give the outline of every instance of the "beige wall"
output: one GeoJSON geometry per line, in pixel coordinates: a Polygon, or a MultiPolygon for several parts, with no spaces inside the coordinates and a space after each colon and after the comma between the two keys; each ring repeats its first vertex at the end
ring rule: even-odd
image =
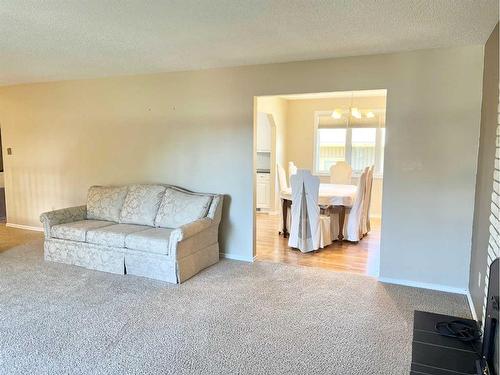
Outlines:
{"type": "Polygon", "coordinates": [[[276,168],[276,163],[280,163],[283,167],[287,164],[286,155],[286,143],[287,121],[287,100],[274,96],[257,97],[257,111],[272,114],[275,124],[275,128],[273,144],[274,148],[272,151],[271,172],[271,196],[273,200],[270,207],[274,207],[274,210],[279,210],[280,201],[279,200],[279,189],[276,168]]]}
{"type": "MultiPolygon", "coordinates": [[[[286,136],[287,152],[287,162],[292,161],[300,168],[313,170],[314,166],[314,112],[319,111],[329,111],[340,108],[349,108],[351,105],[351,97],[347,98],[334,98],[312,99],[288,100],[287,113],[287,132],[286,136]]],[[[380,176],[374,179],[370,212],[371,216],[376,217],[381,217],[382,209],[382,192],[383,182],[380,176]]],[[[386,102],[384,97],[361,97],[354,100],[352,104],[356,107],[368,109],[379,108],[385,108],[386,102]]],[[[329,182],[329,177],[321,176],[321,182],[329,182]]],[[[357,179],[353,178],[353,183],[357,183],[357,179]]]]}
{"type": "MultiPolygon", "coordinates": [[[[477,317],[482,320],[487,290],[488,268],[491,260],[497,257],[499,253],[498,244],[489,236],[490,230],[490,217],[495,218],[495,213],[492,209],[492,199],[495,163],[495,156],[497,144],[496,135],[498,124],[499,76],[499,29],[497,25],[487,42],[485,49],[483,84],[483,97],[480,132],[479,155],[477,170],[474,221],[472,240],[472,248],[469,287],[477,317]]],[[[492,224],[498,220],[492,219],[492,224]]],[[[496,169],[500,169],[499,164],[496,169]]],[[[491,229],[492,233],[496,232],[491,229]]]]}
{"type": "MultiPolygon", "coordinates": [[[[4,172],[0,172],[0,188],[3,187],[4,187],[4,172]]],[[[1,122],[0,124],[1,126],[1,122]]]]}
{"type": "Polygon", "coordinates": [[[381,273],[383,277],[461,289],[467,287],[481,101],[483,46],[425,50],[404,53],[315,61],[92,80],[26,85],[0,88],[0,118],[4,139],[3,147],[12,147],[13,154],[5,157],[8,222],[39,226],[38,216],[42,211],[84,203],[88,185],[157,181],[176,184],[195,190],[227,194],[221,236],[223,250],[236,258],[251,259],[253,246],[253,128],[254,96],[387,88],[387,126],[381,259],[381,273]]]}

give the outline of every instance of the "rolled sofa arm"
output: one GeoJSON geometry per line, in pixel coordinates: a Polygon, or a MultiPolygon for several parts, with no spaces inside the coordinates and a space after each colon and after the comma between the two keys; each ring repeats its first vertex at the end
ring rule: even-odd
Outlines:
{"type": "Polygon", "coordinates": [[[191,237],[214,225],[218,225],[216,221],[210,218],[203,218],[190,223],[184,225],[174,230],[170,235],[170,242],[172,243],[181,241],[191,237]]]}
{"type": "Polygon", "coordinates": [[[46,238],[50,238],[50,228],[55,225],[73,222],[83,220],[85,220],[87,216],[87,210],[85,205],[79,206],[66,208],[43,213],[40,216],[40,221],[43,223],[45,236],[46,238]]]}

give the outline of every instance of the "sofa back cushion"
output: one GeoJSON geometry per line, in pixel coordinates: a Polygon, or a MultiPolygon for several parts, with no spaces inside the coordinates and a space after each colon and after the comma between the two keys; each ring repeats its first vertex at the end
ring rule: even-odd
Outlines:
{"type": "Polygon", "coordinates": [[[129,187],[120,216],[120,223],[154,226],[155,219],[157,215],[160,204],[165,192],[166,188],[165,186],[157,185],[133,185],[129,187]]]}
{"type": "Polygon", "coordinates": [[[92,220],[100,220],[118,222],[120,217],[120,213],[128,190],[127,186],[120,187],[110,186],[93,186],[89,188],[87,202],[87,219],[92,220]]]}
{"type": "Polygon", "coordinates": [[[176,228],[202,218],[206,216],[212,200],[212,196],[206,195],[191,194],[170,188],[167,188],[161,202],[155,222],[155,226],[166,228],[176,228]]]}

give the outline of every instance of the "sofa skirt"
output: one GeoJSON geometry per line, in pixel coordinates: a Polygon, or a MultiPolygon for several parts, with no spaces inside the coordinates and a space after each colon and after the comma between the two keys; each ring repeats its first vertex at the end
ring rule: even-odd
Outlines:
{"type": "Polygon", "coordinates": [[[44,245],[44,260],[61,263],[79,266],[90,269],[118,274],[124,274],[124,253],[123,249],[108,247],[80,242],[50,238],[45,240],[44,245]]]}
{"type": "Polygon", "coordinates": [[[219,261],[219,245],[216,243],[191,253],[184,257],[176,259],[168,255],[157,254],[121,248],[109,247],[87,243],[50,238],[44,241],[44,260],[49,261],[79,266],[90,269],[118,274],[127,274],[155,279],[172,283],[180,283],[188,279],[204,269],[219,261]]]}
{"type": "Polygon", "coordinates": [[[126,273],[132,275],[141,276],[173,283],[181,283],[193,276],[203,269],[215,264],[219,261],[219,247],[217,243],[210,246],[206,247],[179,259],[173,259],[167,255],[156,254],[133,250],[126,250],[125,255],[125,261],[126,273]]]}

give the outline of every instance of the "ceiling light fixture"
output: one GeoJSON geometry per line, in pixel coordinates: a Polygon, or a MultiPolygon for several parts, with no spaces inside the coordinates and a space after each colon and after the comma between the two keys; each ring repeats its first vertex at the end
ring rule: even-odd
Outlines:
{"type": "Polygon", "coordinates": [[[353,107],[352,109],[351,107],[351,115],[356,118],[359,119],[363,116],[362,115],[360,111],[359,112],[358,108],[353,107]]]}
{"type": "Polygon", "coordinates": [[[332,118],[336,119],[340,119],[342,118],[342,114],[336,110],[334,110],[331,115],[332,118]]]}

